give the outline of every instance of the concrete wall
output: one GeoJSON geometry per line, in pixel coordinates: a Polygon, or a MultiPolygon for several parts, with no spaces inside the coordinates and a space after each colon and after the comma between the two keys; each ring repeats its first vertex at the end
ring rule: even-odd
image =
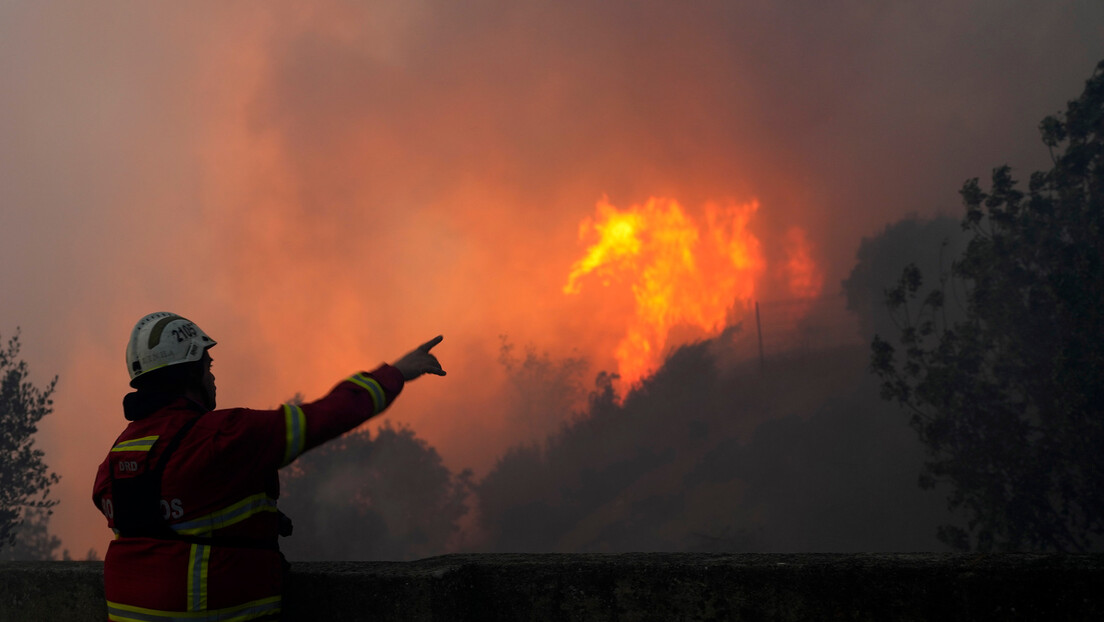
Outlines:
{"type": "MultiPolygon", "coordinates": [[[[453,555],[411,562],[293,563],[292,584],[285,603],[285,619],[296,620],[713,620],[1104,620],[1104,555],[950,555],[943,554],[885,555],[628,554],[624,555],[453,555]]],[[[0,562],[0,620],[105,620],[102,598],[102,564],[95,562],[0,562]]]]}

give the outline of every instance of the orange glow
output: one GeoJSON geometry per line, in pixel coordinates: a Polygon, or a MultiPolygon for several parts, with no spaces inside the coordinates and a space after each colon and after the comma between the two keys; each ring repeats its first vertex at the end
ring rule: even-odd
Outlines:
{"type": "Polygon", "coordinates": [[[799,298],[812,298],[820,295],[823,285],[823,275],[812,259],[810,253],[810,246],[805,231],[796,227],[791,229],[786,233],[785,245],[790,292],[799,298]]]}
{"type": "Polygon", "coordinates": [[[631,385],[655,370],[662,362],[672,329],[692,328],[709,337],[721,332],[734,309],[743,309],[755,297],[756,281],[766,268],[758,239],[747,229],[750,220],[760,206],[757,201],[723,207],[711,204],[704,207],[705,232],[676,200],[652,197],[642,206],[635,205],[621,211],[604,199],[596,204],[597,216],[585,219],[580,226],[580,240],[593,240],[584,257],[573,264],[563,291],[567,294],[580,294],[583,278],[594,273],[606,288],[616,281],[629,281],[635,304],[635,316],[630,319],[615,352],[621,378],[631,385]]]}

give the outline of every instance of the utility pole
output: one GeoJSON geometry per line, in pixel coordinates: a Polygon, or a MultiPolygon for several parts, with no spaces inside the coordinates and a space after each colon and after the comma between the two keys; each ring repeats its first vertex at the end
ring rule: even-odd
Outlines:
{"type": "Polygon", "coordinates": [[[760,366],[761,375],[765,376],[765,368],[763,347],[761,323],[760,318],[759,301],[755,301],[755,308],[758,339],[758,343],[760,366]]]}

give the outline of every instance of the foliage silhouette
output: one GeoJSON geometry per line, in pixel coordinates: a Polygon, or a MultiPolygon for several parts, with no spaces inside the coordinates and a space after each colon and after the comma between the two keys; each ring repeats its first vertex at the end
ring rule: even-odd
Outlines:
{"type": "Polygon", "coordinates": [[[448,551],[459,531],[458,521],[468,511],[465,502],[470,486],[471,473],[467,470],[455,476],[444,466],[438,453],[410,429],[385,423],[374,437],[366,430],[356,430],[309,452],[281,472],[284,494],[279,505],[294,521],[294,534],[280,545],[292,560],[407,560],[441,554],[448,551]]]}
{"type": "Polygon", "coordinates": [[[31,509],[24,513],[22,523],[14,532],[14,543],[10,546],[0,549],[0,561],[47,561],[57,559],[57,553],[61,545],[60,539],[49,533],[49,510],[31,509]]]}
{"type": "Polygon", "coordinates": [[[1104,302],[1104,65],[1101,61],[1078,99],[1070,102],[1065,112],[1041,121],[1042,140],[1051,151],[1053,169],[1032,174],[1026,194],[1018,188],[1007,165],[994,169],[988,192],[974,178],[961,189],[966,213],[961,225],[971,236],[967,247],[935,289],[924,290],[923,272],[914,265],[907,266],[885,300],[901,325],[897,346],[878,335],[872,342],[871,368],[882,379],[882,397],[905,406],[929,454],[920,485],[951,484],[950,508],[966,512],[967,528],[943,526],[939,538],[959,550],[1080,550],[1099,549],[1104,528],[1104,302]],[[948,292],[964,292],[965,318],[948,318],[948,292]]]}
{"type": "Polygon", "coordinates": [[[49,470],[43,459],[45,453],[33,445],[38,421],[53,411],[51,398],[57,383],[56,375],[42,390],[28,380],[29,372],[26,362],[20,359],[20,335],[18,331],[9,339],[6,347],[0,347],[0,548],[13,545],[19,528],[29,511],[48,511],[59,502],[48,498],[50,486],[58,482],[60,477],[49,470]]]}

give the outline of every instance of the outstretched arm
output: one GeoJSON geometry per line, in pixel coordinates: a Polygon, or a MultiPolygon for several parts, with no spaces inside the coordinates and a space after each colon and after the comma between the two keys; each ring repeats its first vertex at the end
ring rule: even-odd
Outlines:
{"type": "MultiPolygon", "coordinates": [[[[303,406],[305,436],[302,452],[349,430],[366,420],[383,412],[398,394],[405,383],[426,374],[444,376],[445,372],[437,358],[429,351],[444,339],[439,335],[421,345],[399,359],[392,365],[384,365],[369,374],[357,374],[349,378],[344,385],[354,391],[341,397],[340,385],[326,398],[303,406]],[[365,406],[358,408],[347,404],[336,408],[324,403],[333,398],[339,403],[342,397],[363,402],[365,406]]],[[[287,409],[289,425],[294,428],[296,412],[289,405],[287,409]]],[[[293,449],[288,458],[302,453],[293,449]]]]}
{"type": "MultiPolygon", "coordinates": [[[[357,373],[341,382],[327,395],[316,401],[299,405],[289,404],[272,411],[250,411],[239,409],[224,412],[229,416],[224,425],[229,426],[223,438],[231,443],[233,439],[256,438],[243,430],[230,430],[229,428],[245,427],[264,430],[262,434],[272,436],[272,451],[278,453],[267,460],[257,455],[257,461],[266,465],[276,460],[276,466],[286,465],[302,453],[355,427],[384,411],[398,395],[406,382],[427,374],[445,376],[445,371],[430,350],[443,340],[443,336],[437,336],[399,359],[392,365],[383,365],[371,372],[357,373]]],[[[251,440],[252,451],[256,454],[255,440],[251,440]]]]}

